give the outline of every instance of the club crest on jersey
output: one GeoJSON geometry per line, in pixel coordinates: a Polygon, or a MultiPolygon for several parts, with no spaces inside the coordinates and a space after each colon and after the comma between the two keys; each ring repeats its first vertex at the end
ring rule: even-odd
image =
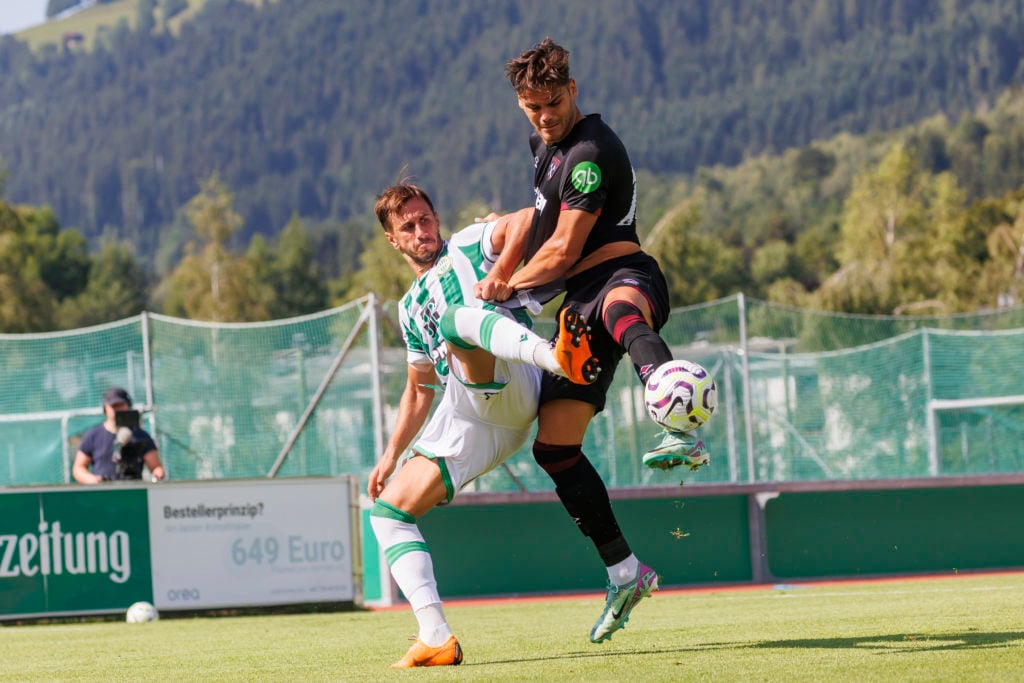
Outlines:
{"type": "Polygon", "coordinates": [[[560,166],[561,160],[557,157],[552,159],[547,170],[546,179],[550,180],[560,166]]]}
{"type": "Polygon", "coordinates": [[[444,275],[451,271],[453,265],[451,257],[449,255],[445,254],[436,261],[433,267],[435,274],[439,277],[444,275]]]}

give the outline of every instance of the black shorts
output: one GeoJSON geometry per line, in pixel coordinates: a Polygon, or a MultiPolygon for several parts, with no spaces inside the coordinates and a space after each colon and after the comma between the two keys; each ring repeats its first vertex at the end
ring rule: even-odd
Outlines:
{"type": "Polygon", "coordinates": [[[600,361],[601,370],[598,380],[590,385],[574,384],[567,379],[547,373],[543,375],[540,399],[540,404],[559,399],[572,399],[592,404],[598,413],[604,408],[607,393],[624,350],[609,334],[600,315],[606,295],[616,287],[629,286],[640,291],[649,300],[655,331],[660,330],[667,320],[670,312],[667,283],[656,260],[644,251],[601,263],[569,279],[566,283],[566,293],[562,308],[570,305],[585,316],[593,334],[590,343],[592,352],[600,361]]]}

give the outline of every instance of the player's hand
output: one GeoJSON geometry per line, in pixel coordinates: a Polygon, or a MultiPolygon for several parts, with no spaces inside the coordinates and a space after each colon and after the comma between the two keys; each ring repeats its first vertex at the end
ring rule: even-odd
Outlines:
{"type": "Polygon", "coordinates": [[[367,492],[371,500],[375,502],[377,498],[384,488],[388,478],[393,472],[396,466],[395,459],[384,456],[378,462],[369,475],[369,479],[367,488],[367,492]]]}
{"type": "Polygon", "coordinates": [[[513,288],[509,286],[508,282],[501,278],[488,274],[484,279],[476,283],[474,287],[474,292],[477,298],[486,301],[492,301],[503,302],[508,300],[514,292],[513,288]]]}

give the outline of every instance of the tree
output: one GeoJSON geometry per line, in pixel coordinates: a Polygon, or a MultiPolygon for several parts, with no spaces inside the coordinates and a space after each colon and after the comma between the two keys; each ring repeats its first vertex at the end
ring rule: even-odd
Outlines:
{"type": "Polygon", "coordinates": [[[150,278],[140,266],[128,246],[107,240],[92,260],[86,289],[76,296],[61,300],[57,316],[60,327],[67,329],[104,323],[136,315],[145,310],[150,278]]]}
{"type": "Polygon", "coordinates": [[[38,274],[57,300],[76,295],[86,287],[89,275],[90,261],[87,243],[83,235],[74,230],[63,230],[53,211],[47,207],[20,207],[18,211],[25,229],[24,235],[25,243],[24,248],[32,255],[38,267],[38,274]]]}
{"type": "Polygon", "coordinates": [[[738,290],[743,277],[742,257],[739,251],[715,236],[697,232],[696,227],[700,224],[702,207],[698,201],[691,201],[678,206],[667,213],[652,229],[645,243],[645,249],[657,258],[666,277],[673,306],[689,305],[725,296],[738,290]]]}
{"type": "Polygon", "coordinates": [[[274,319],[315,312],[327,308],[327,287],[322,269],[318,266],[309,237],[304,224],[298,216],[293,216],[279,236],[270,259],[260,258],[267,268],[254,268],[273,290],[273,297],[268,304],[269,313],[274,319]]]}
{"type": "Polygon", "coordinates": [[[242,219],[233,209],[233,196],[217,174],[201,182],[201,191],[188,202],[185,212],[199,239],[199,243],[190,243],[186,249],[186,255],[167,279],[164,303],[165,313],[190,318],[217,321],[247,321],[268,319],[267,303],[270,298],[269,287],[258,278],[249,260],[228,250],[227,245],[230,239],[242,227],[242,219]]]}
{"type": "Polygon", "coordinates": [[[782,278],[793,279],[793,250],[791,246],[782,240],[769,240],[755,251],[751,260],[750,269],[752,278],[758,286],[766,288],[773,282],[782,278]]]}
{"type": "Polygon", "coordinates": [[[189,8],[189,4],[188,0],[161,0],[160,4],[163,26],[166,31],[169,20],[181,13],[189,8]]]}
{"type": "Polygon", "coordinates": [[[359,259],[360,268],[352,275],[352,282],[343,296],[344,301],[354,300],[371,292],[384,301],[397,301],[402,297],[409,287],[412,277],[404,261],[385,236],[383,230],[379,230],[364,241],[359,259]]]}
{"type": "Polygon", "coordinates": [[[151,34],[156,25],[155,11],[157,6],[157,0],[138,0],[136,30],[143,35],[151,34]]]}
{"type": "Polygon", "coordinates": [[[970,302],[964,298],[975,283],[978,266],[968,247],[971,239],[965,230],[962,192],[951,173],[934,175],[918,166],[915,159],[903,145],[895,145],[876,167],[865,171],[857,177],[844,204],[840,240],[836,255],[841,269],[823,283],[816,298],[823,307],[844,312],[874,314],[925,313],[945,313],[965,310],[970,302]]]}
{"type": "Polygon", "coordinates": [[[41,277],[37,257],[28,246],[27,231],[19,212],[4,202],[0,202],[0,331],[7,333],[21,333],[42,331],[52,329],[55,298],[41,277]]]}
{"type": "Polygon", "coordinates": [[[981,279],[980,288],[985,294],[984,304],[1003,306],[1019,305],[1024,299],[1024,188],[1004,198],[1002,212],[1003,218],[987,236],[986,244],[990,259],[985,265],[981,279]]]}

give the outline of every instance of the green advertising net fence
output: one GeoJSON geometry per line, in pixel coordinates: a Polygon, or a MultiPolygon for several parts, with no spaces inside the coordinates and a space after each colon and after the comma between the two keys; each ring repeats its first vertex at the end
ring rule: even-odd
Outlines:
{"type": "MultiPolygon", "coordinates": [[[[702,363],[717,380],[719,406],[712,420],[699,430],[712,455],[712,466],[693,475],[653,472],[641,466],[640,457],[655,441],[659,430],[645,415],[640,387],[627,360],[617,369],[606,408],[593,422],[583,447],[612,488],[657,483],[706,483],[895,478],[1024,472],[1024,307],[974,315],[912,318],[839,315],[780,306],[739,296],[675,310],[663,333],[677,357],[702,363]]],[[[198,479],[353,474],[366,478],[382,448],[406,380],[405,357],[395,330],[395,306],[366,298],[322,313],[280,321],[248,324],[202,323],[149,314],[103,326],[50,334],[0,336],[0,486],[69,483],[71,464],[83,432],[101,420],[100,396],[112,384],[128,388],[143,413],[143,426],[154,436],[171,479],[198,479]]],[[[534,464],[528,444],[505,465],[470,485],[473,491],[550,490],[550,479],[534,464]]],[[[553,322],[541,320],[536,327],[543,334],[553,331],[553,322]]]]}

